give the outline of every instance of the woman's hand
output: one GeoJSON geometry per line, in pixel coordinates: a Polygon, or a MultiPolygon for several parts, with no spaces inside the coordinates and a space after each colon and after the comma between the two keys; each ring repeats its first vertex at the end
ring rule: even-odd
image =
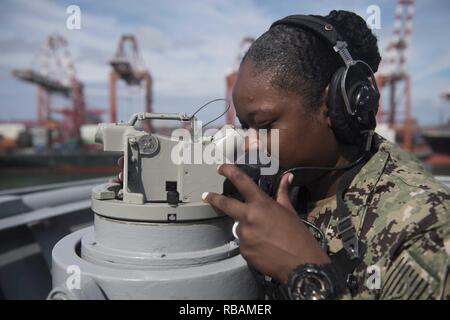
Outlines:
{"type": "Polygon", "coordinates": [[[241,253],[248,263],[262,273],[271,277],[283,283],[287,282],[289,273],[298,265],[306,263],[324,264],[331,261],[312,234],[298,217],[289,200],[288,191],[291,174],[284,175],[281,181],[277,196],[277,201],[275,201],[262,191],[247,175],[234,165],[224,164],[218,168],[219,173],[231,181],[245,199],[245,203],[219,194],[210,192],[203,194],[203,200],[225,213],[239,222],[236,232],[239,238],[241,253]]]}

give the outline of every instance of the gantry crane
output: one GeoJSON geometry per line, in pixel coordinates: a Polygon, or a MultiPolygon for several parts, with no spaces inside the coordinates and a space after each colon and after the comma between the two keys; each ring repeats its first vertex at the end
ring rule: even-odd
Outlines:
{"type": "MultiPolygon", "coordinates": [[[[38,125],[47,127],[49,129],[54,128],[58,125],[52,118],[52,113],[57,110],[52,108],[51,101],[52,94],[59,94],[65,97],[72,99],[72,105],[70,109],[62,112],[65,116],[63,135],[65,140],[70,139],[80,142],[80,127],[84,123],[85,119],[86,110],[83,91],[83,84],[77,79],[75,69],[72,62],[66,39],[58,34],[53,34],[48,36],[42,45],[38,60],[31,68],[25,69],[13,69],[12,74],[19,79],[37,85],[37,109],[38,117],[37,121],[38,125]]],[[[51,130],[47,131],[49,135],[48,140],[51,145],[51,130]]]]}
{"type": "Polygon", "coordinates": [[[227,74],[225,79],[226,83],[226,98],[228,102],[224,108],[228,108],[226,115],[226,124],[234,125],[235,123],[236,113],[234,105],[232,99],[232,90],[237,77],[237,72],[239,68],[241,61],[251,45],[254,41],[254,38],[250,37],[244,37],[240,43],[239,52],[231,69],[227,74]],[[229,102],[229,108],[227,107],[229,102]]]}
{"type": "MultiPolygon", "coordinates": [[[[128,34],[123,34],[120,39],[115,56],[110,62],[110,64],[113,68],[110,74],[110,81],[109,85],[110,91],[110,106],[109,113],[111,122],[117,122],[116,83],[118,79],[124,80],[127,85],[139,85],[143,82],[145,86],[145,112],[152,112],[152,79],[150,73],[146,68],[140,55],[136,38],[132,35],[128,34]],[[129,45],[130,49],[127,49],[127,45],[129,45]]],[[[153,127],[151,122],[148,119],[144,124],[144,131],[153,132],[153,127]]]]}
{"type": "Polygon", "coordinates": [[[377,76],[377,83],[382,93],[388,91],[389,102],[386,109],[381,103],[383,99],[380,99],[380,110],[378,118],[378,122],[387,122],[392,129],[399,129],[397,125],[398,120],[396,115],[398,111],[397,94],[398,87],[403,83],[404,113],[403,126],[400,128],[402,133],[403,139],[402,147],[407,150],[413,150],[413,121],[411,111],[411,81],[410,76],[406,69],[407,49],[408,51],[412,30],[412,20],[414,12],[414,0],[398,0],[395,12],[395,16],[393,34],[383,54],[383,58],[377,76]]]}

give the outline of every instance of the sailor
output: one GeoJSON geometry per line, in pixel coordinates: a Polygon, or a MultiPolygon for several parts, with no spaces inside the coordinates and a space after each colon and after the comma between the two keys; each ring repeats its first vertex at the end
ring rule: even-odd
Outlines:
{"type": "Polygon", "coordinates": [[[272,186],[272,196],[234,165],[224,164],[219,167],[218,172],[231,181],[243,196],[244,201],[211,192],[204,193],[204,201],[238,221],[236,232],[240,242],[241,253],[264,286],[268,297],[299,300],[307,299],[450,299],[450,196],[449,189],[435,180],[413,156],[373,132],[379,97],[373,74],[381,61],[376,38],[361,17],[349,11],[332,11],[326,16],[291,16],[278,21],[252,44],[241,63],[233,93],[233,100],[239,120],[249,130],[279,130],[279,154],[280,172],[272,186]]]}

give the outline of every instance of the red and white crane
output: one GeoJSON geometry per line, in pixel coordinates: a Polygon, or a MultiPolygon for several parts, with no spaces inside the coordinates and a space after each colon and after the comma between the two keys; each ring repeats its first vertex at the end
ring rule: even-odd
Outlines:
{"type": "Polygon", "coordinates": [[[387,122],[392,129],[399,129],[403,142],[403,148],[407,150],[412,150],[413,146],[413,122],[411,112],[412,107],[411,102],[411,81],[410,76],[406,68],[406,62],[412,31],[412,20],[414,12],[414,0],[398,0],[395,11],[395,15],[393,33],[389,42],[383,53],[383,58],[377,76],[377,82],[382,94],[380,101],[380,109],[378,115],[378,122],[387,122]],[[400,129],[397,125],[398,121],[397,114],[399,107],[397,93],[398,87],[403,85],[403,110],[404,114],[403,125],[400,129]],[[387,106],[382,105],[383,94],[388,92],[388,102],[387,106]]]}
{"type": "MultiPolygon", "coordinates": [[[[127,85],[140,85],[144,82],[145,90],[145,112],[152,113],[152,78],[149,71],[145,66],[142,58],[140,54],[136,38],[130,34],[123,34],[120,39],[115,56],[110,62],[110,64],[113,68],[110,74],[109,90],[110,92],[110,106],[109,113],[111,122],[117,122],[117,105],[116,82],[120,79],[124,80],[127,85]]],[[[146,120],[144,123],[144,129],[149,132],[153,132],[153,127],[150,120],[146,120]]]]}
{"type": "MultiPolygon", "coordinates": [[[[64,141],[71,139],[80,142],[80,127],[85,122],[86,110],[82,82],[77,79],[75,68],[72,62],[67,40],[62,36],[58,34],[53,34],[48,36],[42,45],[39,55],[31,68],[25,69],[15,69],[11,72],[14,76],[21,80],[33,83],[37,86],[37,121],[38,125],[47,127],[49,129],[55,129],[58,125],[54,120],[52,115],[54,111],[64,114],[64,120],[62,134],[64,141]],[[53,109],[51,103],[51,96],[54,94],[59,94],[72,100],[72,105],[67,109],[53,109]]],[[[49,137],[49,144],[53,140],[49,137]]]]}
{"type": "Polygon", "coordinates": [[[236,113],[235,108],[233,104],[232,95],[232,90],[237,77],[237,72],[239,68],[241,61],[251,45],[254,41],[254,38],[250,37],[244,37],[240,43],[239,52],[231,69],[227,74],[225,79],[226,81],[226,98],[228,102],[224,108],[228,108],[226,115],[226,124],[235,125],[236,113]]]}

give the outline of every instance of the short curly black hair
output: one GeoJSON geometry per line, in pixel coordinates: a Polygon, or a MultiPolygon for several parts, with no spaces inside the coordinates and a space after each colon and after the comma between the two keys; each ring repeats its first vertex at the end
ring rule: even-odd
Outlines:
{"type": "MultiPolygon", "coordinates": [[[[326,42],[313,33],[297,27],[286,25],[276,25],[259,37],[251,46],[243,58],[242,63],[250,60],[256,72],[261,73],[269,72],[272,85],[280,89],[298,92],[302,98],[302,102],[307,108],[316,109],[323,103],[325,89],[329,83],[333,74],[340,66],[344,65],[340,58],[326,42]]],[[[337,30],[349,45],[349,50],[353,58],[363,60],[376,72],[381,60],[377,44],[377,39],[373,34],[362,17],[352,12],[340,10],[333,10],[325,17],[337,30]]]]}

